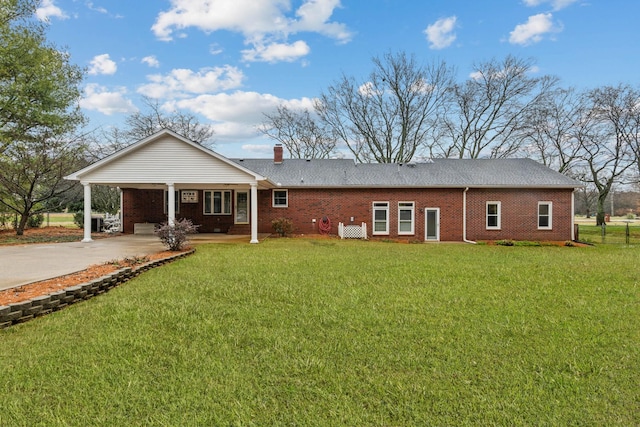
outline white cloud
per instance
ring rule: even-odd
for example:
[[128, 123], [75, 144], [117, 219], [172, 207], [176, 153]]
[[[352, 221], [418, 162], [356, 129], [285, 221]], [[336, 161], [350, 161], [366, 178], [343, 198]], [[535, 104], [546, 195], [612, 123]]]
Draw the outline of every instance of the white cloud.
[[340, 0], [308, 0], [296, 10], [296, 14], [300, 19], [292, 23], [291, 28], [292, 32], [316, 32], [335, 39], [343, 43], [347, 42], [351, 39], [352, 35], [344, 23], [328, 22], [335, 9], [340, 7]]
[[273, 145], [263, 144], [243, 144], [241, 147], [242, 150], [245, 151], [267, 155], [272, 154], [274, 149]]
[[108, 14], [108, 10], [106, 8], [99, 6], [95, 6], [93, 2], [87, 2], [86, 5], [89, 9], [103, 14]]
[[109, 54], [102, 54], [96, 56], [91, 60], [89, 69], [87, 74], [94, 75], [110, 75], [114, 74], [117, 70], [117, 64], [112, 60], [110, 58]]
[[[178, 37], [184, 35], [181, 31], [192, 27], [208, 33], [223, 30], [241, 33], [245, 39], [245, 44], [252, 46], [244, 55], [257, 60], [279, 60], [290, 61], [304, 51], [302, 43], [306, 46], [306, 55], [310, 51], [305, 43], [300, 41], [290, 44], [286, 41], [290, 35], [303, 32], [319, 33], [343, 43], [348, 42], [352, 36], [345, 24], [329, 21], [336, 8], [340, 7], [340, 0], [306, 0], [292, 13], [290, 0], [212, 0], [205, 2], [198, 0], [171, 0], [172, 7], [158, 15], [152, 29], [157, 38], [165, 41], [172, 40], [176, 31]], [[285, 48], [286, 53], [276, 52]], [[270, 51], [262, 53], [265, 49]]]
[[36, 10], [36, 16], [39, 20], [44, 21], [48, 21], [52, 17], [56, 17], [60, 19], [67, 19], [68, 17], [59, 7], [54, 4], [54, 0], [43, 0], [40, 6]]
[[242, 51], [244, 61], [254, 62], [256, 61], [273, 63], [280, 61], [292, 62], [301, 57], [307, 55], [310, 51], [309, 46], [303, 41], [297, 41], [292, 44], [280, 43], [273, 43], [266, 46], [259, 43], [255, 44], [253, 49], [248, 49]]
[[240, 87], [244, 78], [244, 74], [238, 68], [226, 65], [222, 67], [204, 68], [196, 72], [188, 69], [174, 69], [167, 75], [150, 75], [146, 78], [151, 82], [141, 86], [138, 90], [139, 93], [152, 98], [179, 98], [187, 96], [189, 94], [203, 94], [209, 92], [234, 89]]
[[209, 47], [209, 53], [212, 55], [217, 55], [223, 52], [223, 49], [216, 43], [212, 43]]
[[509, 42], [513, 44], [527, 45], [541, 41], [545, 34], [558, 32], [562, 29], [553, 23], [551, 13], [542, 13], [529, 17], [526, 23], [517, 25], [514, 30], [510, 33]]
[[533, 7], [538, 6], [545, 3], [550, 3], [552, 7], [555, 11], [565, 8], [578, 1], [579, 0], [522, 0], [526, 6]]
[[479, 71], [474, 71], [469, 74], [469, 77], [474, 80], [478, 81], [482, 79], [483, 77], [483, 73]]
[[430, 49], [442, 49], [450, 46], [455, 41], [456, 37], [454, 31], [457, 19], [456, 15], [438, 20], [433, 24], [428, 26], [424, 31], [430, 44]]
[[83, 97], [80, 101], [80, 107], [89, 110], [97, 111], [103, 114], [108, 115], [119, 113], [132, 113], [138, 110], [131, 101], [125, 97], [127, 93], [126, 88], [119, 88], [111, 92], [106, 88], [97, 84], [88, 84], [85, 88]]
[[158, 60], [155, 56], [151, 55], [143, 58], [142, 58], [141, 62], [146, 64], [150, 67], [157, 68], [161, 65], [160, 64]]
[[371, 97], [377, 95], [381, 94], [381, 92], [377, 91], [376, 90], [372, 82], [367, 82], [363, 84], [358, 88], [358, 93], [363, 96]]
[[273, 95], [254, 92], [237, 91], [233, 93], [205, 94], [192, 98], [168, 102], [163, 107], [169, 110], [180, 109], [186, 109], [203, 116], [214, 123], [213, 127], [218, 139], [234, 139], [241, 140], [258, 136], [257, 127], [265, 120], [264, 113], [273, 113], [279, 105], [283, 104], [293, 109], [302, 109], [306, 108], [310, 110], [313, 108], [313, 100], [309, 98], [286, 100]]

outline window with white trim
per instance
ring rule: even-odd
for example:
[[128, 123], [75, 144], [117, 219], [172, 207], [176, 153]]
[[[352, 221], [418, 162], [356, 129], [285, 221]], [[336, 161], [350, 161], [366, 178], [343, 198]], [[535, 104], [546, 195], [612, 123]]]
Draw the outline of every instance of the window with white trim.
[[275, 207], [288, 207], [288, 190], [273, 190], [272, 193], [272, 206]]
[[398, 235], [414, 235], [414, 218], [415, 206], [414, 202], [398, 202]]
[[384, 235], [389, 234], [389, 202], [373, 202], [373, 227], [372, 234], [377, 235]]
[[497, 201], [490, 201], [486, 203], [486, 229], [501, 229], [501, 202]]
[[[175, 214], [179, 214], [180, 202], [179, 191], [176, 190], [174, 193], [175, 195]], [[164, 209], [163, 213], [168, 215], [168, 201], [169, 197], [168, 196], [169, 194], [167, 190], [164, 190]]]
[[552, 202], [538, 202], [538, 229], [552, 229]]
[[231, 195], [231, 191], [227, 190], [205, 190], [204, 193], [203, 213], [206, 215], [231, 215], [231, 206], [232, 200]]

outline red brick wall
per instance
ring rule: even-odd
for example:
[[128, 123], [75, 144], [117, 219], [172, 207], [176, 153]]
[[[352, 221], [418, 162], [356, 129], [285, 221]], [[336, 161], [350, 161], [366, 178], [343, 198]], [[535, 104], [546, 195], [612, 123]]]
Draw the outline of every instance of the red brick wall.
[[[167, 215], [164, 211], [164, 190], [147, 190], [123, 189], [123, 233], [134, 233], [134, 223], [162, 223], [167, 221]], [[179, 210], [176, 214], [176, 219], [188, 218], [192, 220], [194, 224], [199, 225], [198, 232], [205, 233], [221, 232], [226, 233], [233, 223], [233, 215], [204, 215], [203, 204], [203, 191], [198, 191], [198, 203], [179, 203]]]
[[[542, 241], [547, 240], [562, 241], [571, 239], [572, 219], [573, 213], [571, 209], [572, 190], [546, 190], [542, 189], [520, 190], [494, 190], [472, 189], [467, 192], [467, 238], [471, 240], [496, 240], [505, 239]], [[501, 201], [501, 225], [500, 230], [486, 230], [486, 205], [487, 201]], [[537, 224], [538, 202], [552, 202], [552, 230], [538, 230]]]
[[[285, 216], [293, 221], [296, 234], [318, 234], [318, 222], [326, 215], [332, 222], [331, 234], [337, 235], [338, 222], [343, 222], [345, 225], [367, 223], [369, 235], [374, 238], [395, 238], [425, 240], [425, 221], [423, 208], [440, 208], [440, 238], [444, 241], [462, 241], [462, 189], [432, 189], [428, 190], [418, 189], [330, 189], [326, 190], [306, 189], [288, 189], [288, 208], [272, 208], [272, 190], [259, 191], [259, 233], [272, 233], [271, 220]], [[389, 202], [389, 236], [371, 236], [372, 212], [373, 201], [382, 202]], [[398, 202], [415, 202], [414, 215], [415, 219], [414, 236], [398, 235]], [[352, 216], [354, 221], [349, 221]]]
[[164, 211], [164, 190], [148, 190], [128, 189], [122, 189], [123, 207], [122, 217], [123, 232], [131, 234], [134, 232], [134, 223], [161, 223], [166, 221], [167, 217]]
[[[424, 208], [440, 208], [440, 241], [463, 241], [463, 189], [458, 189], [288, 189], [288, 208], [272, 208], [272, 190], [258, 191], [259, 233], [272, 233], [271, 220], [282, 217], [292, 219], [296, 234], [317, 234], [319, 221], [326, 215], [331, 221], [332, 227], [330, 233], [336, 235], [338, 223], [353, 224], [367, 223], [369, 236], [376, 238], [394, 238], [423, 241], [425, 237], [425, 219]], [[472, 189], [467, 192], [467, 240], [493, 240], [506, 239], [539, 241], [546, 240], [571, 240], [571, 190], [494, 190]], [[166, 221], [163, 190], [145, 190], [123, 189], [123, 225], [125, 233], [133, 233], [134, 223], [141, 222], [161, 223]], [[198, 203], [181, 203], [177, 218], [190, 218], [194, 223], [201, 225], [198, 232], [209, 233], [216, 231], [227, 232], [233, 224], [233, 215], [203, 215], [203, 192], [199, 191]], [[372, 236], [372, 205], [374, 201], [389, 202], [389, 234]], [[415, 226], [413, 235], [398, 235], [398, 202], [415, 202]], [[537, 210], [539, 201], [549, 201], [553, 203], [552, 230], [537, 230]], [[486, 201], [501, 201], [501, 230], [486, 230]]]

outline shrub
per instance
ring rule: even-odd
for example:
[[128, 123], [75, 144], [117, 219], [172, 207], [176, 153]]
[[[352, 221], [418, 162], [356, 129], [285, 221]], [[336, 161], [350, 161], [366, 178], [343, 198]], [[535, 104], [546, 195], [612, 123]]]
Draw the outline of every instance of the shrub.
[[27, 220], [27, 228], [38, 228], [41, 226], [44, 221], [44, 216], [41, 212], [37, 214], [31, 215]]
[[84, 213], [83, 211], [79, 211], [75, 213], [73, 218], [74, 224], [78, 226], [79, 228], [83, 228], [84, 226]]
[[13, 215], [6, 213], [0, 213], [0, 228], [4, 228], [10, 225], [13, 221]]
[[188, 235], [197, 233], [197, 229], [200, 225], [194, 225], [190, 219], [182, 219], [175, 222], [173, 226], [171, 226], [167, 223], [163, 223], [160, 227], [155, 230], [156, 236], [157, 234], [161, 241], [170, 251], [180, 251], [188, 240]]
[[500, 240], [496, 241], [496, 245], [505, 246], [514, 246], [514, 241], [509, 239], [504, 239], [506, 240]]
[[276, 233], [283, 237], [287, 235], [292, 233], [294, 228], [292, 220], [285, 218], [279, 218], [272, 220], [272, 227]]
[[526, 246], [538, 247], [542, 246], [542, 243], [537, 241], [517, 241], [515, 242], [514, 243], [514, 247], [515, 246], [528, 247]]

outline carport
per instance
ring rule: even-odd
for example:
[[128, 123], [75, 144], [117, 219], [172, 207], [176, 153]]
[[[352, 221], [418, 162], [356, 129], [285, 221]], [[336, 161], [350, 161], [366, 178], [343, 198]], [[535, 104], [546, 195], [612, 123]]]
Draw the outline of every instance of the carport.
[[[84, 242], [91, 242], [91, 201], [93, 185], [105, 185], [118, 188], [129, 195], [121, 204], [120, 214], [124, 232], [133, 233], [138, 224], [142, 229], [145, 224], [157, 223], [159, 218], [173, 226], [176, 220], [176, 208], [180, 203], [204, 206], [205, 219], [213, 218], [217, 214], [236, 225], [250, 227], [251, 243], [258, 243], [258, 190], [274, 188], [274, 182], [212, 151], [169, 130], [165, 129], [133, 144], [64, 178], [79, 181], [84, 187]], [[135, 200], [136, 194], [160, 189], [165, 196], [153, 203], [145, 200]], [[225, 210], [218, 212], [214, 209], [223, 206]], [[198, 194], [206, 195], [199, 200]]]

